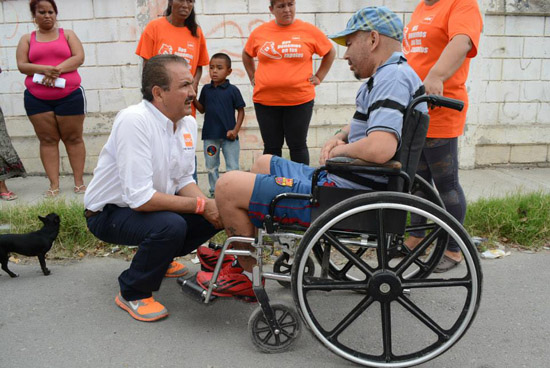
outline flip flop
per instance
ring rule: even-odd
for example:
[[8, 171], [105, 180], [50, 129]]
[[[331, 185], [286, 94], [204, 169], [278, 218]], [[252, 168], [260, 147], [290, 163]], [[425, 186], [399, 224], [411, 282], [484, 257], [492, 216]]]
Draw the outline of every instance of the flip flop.
[[79, 186], [74, 186], [73, 190], [75, 194], [85, 194], [86, 189], [88, 188], [84, 184]]
[[1, 200], [10, 201], [17, 199], [18, 197], [16, 194], [11, 191], [6, 192], [0, 193], [0, 198]]
[[44, 193], [44, 197], [49, 198], [53, 198], [58, 196], [60, 192], [59, 188], [55, 189], [49, 189]]
[[443, 273], [448, 271], [454, 268], [460, 264], [460, 261], [457, 261], [451, 258], [446, 255], [444, 255], [444, 256], [436, 267], [433, 272], [436, 273]]

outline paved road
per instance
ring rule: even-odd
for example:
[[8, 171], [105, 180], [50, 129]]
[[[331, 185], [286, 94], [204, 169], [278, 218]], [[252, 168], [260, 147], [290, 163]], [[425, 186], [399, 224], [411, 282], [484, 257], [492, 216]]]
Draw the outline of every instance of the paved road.
[[[141, 367], [146, 368], [217, 367], [353, 367], [354, 365], [338, 357], [323, 347], [306, 330], [291, 351], [281, 354], [263, 354], [256, 351], [247, 334], [247, 321], [255, 306], [232, 300], [220, 300], [207, 308], [183, 296], [174, 280], [165, 280], [157, 296], [167, 307], [171, 314], [166, 320], [151, 324], [136, 322], [114, 304], [113, 299], [118, 290], [116, 278], [128, 265], [126, 261], [108, 258], [97, 258], [64, 264], [50, 263], [52, 275], [44, 277], [37, 264], [9, 266], [21, 277], [12, 280], [0, 270], [0, 368], [58, 368]], [[500, 367], [548, 367], [550, 332], [548, 313], [550, 290], [550, 251], [544, 251], [536, 254], [513, 252], [511, 256], [502, 259], [482, 262], [485, 281], [482, 302], [476, 321], [462, 340], [446, 353], [421, 367]], [[274, 282], [268, 282], [268, 292], [272, 299], [291, 301], [289, 293]]]

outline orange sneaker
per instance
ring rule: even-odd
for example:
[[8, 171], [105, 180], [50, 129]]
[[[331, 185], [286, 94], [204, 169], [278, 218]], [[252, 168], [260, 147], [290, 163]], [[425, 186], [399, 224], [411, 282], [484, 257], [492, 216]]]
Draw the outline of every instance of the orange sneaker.
[[151, 322], [159, 320], [168, 316], [168, 312], [164, 306], [158, 302], [152, 297], [133, 301], [126, 301], [120, 294], [115, 297], [115, 302], [118, 306], [126, 311], [135, 319], [139, 321]]
[[176, 278], [184, 276], [186, 276], [189, 272], [188, 268], [184, 265], [178, 262], [174, 261], [172, 262], [171, 262], [166, 272], [165, 277], [172, 278]]

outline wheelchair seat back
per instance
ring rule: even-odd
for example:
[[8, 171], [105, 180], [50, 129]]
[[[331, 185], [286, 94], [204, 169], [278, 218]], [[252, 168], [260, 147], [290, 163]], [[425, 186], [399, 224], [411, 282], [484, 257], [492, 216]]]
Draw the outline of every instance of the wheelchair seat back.
[[405, 172], [411, 180], [408, 188], [403, 188], [404, 180], [398, 176], [391, 176], [388, 182], [388, 190], [393, 191], [406, 192], [410, 192], [412, 184], [424, 146], [430, 118], [428, 114], [423, 113], [418, 110], [412, 110], [410, 114], [404, 118], [401, 146], [394, 156], [393, 160], [400, 162], [402, 166], [401, 170]]

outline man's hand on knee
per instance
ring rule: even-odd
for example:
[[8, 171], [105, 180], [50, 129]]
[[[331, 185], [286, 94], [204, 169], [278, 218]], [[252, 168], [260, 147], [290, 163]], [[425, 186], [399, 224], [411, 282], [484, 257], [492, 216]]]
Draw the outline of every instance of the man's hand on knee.
[[205, 209], [204, 210], [203, 217], [212, 224], [213, 224], [216, 229], [220, 229], [223, 228], [223, 224], [217, 207], [216, 203], [214, 199], [206, 199]]

